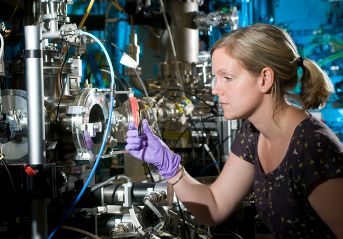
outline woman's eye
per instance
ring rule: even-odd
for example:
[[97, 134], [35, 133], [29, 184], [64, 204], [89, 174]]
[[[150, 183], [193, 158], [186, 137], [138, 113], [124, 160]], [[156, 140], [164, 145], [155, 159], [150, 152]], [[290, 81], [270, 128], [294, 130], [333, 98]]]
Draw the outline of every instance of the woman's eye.
[[227, 80], [232, 80], [232, 77], [222, 77]]

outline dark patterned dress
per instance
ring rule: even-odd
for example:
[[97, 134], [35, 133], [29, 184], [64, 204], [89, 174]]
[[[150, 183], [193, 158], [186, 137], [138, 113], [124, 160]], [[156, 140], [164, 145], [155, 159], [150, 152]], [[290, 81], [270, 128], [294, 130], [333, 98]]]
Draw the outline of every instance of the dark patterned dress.
[[231, 147], [232, 152], [239, 157], [255, 165], [255, 178], [254, 183], [255, 205], [258, 212], [273, 234], [275, 238], [294, 238], [298, 239], [303, 238], [315, 239], [336, 238], [332, 232], [310, 205], [308, 197], [315, 186], [328, 179], [343, 176], [343, 145], [329, 128], [325, 124], [313, 117], [304, 120], [296, 127], [286, 154], [283, 160], [275, 170], [267, 174], [264, 173], [258, 158], [257, 149], [257, 145], [259, 133], [249, 121], [243, 123]]

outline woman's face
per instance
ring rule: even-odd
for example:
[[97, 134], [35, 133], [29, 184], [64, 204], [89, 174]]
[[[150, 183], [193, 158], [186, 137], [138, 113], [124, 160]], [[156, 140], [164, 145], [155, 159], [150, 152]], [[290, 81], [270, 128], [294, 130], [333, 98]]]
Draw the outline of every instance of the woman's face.
[[257, 110], [263, 99], [263, 93], [259, 90], [258, 81], [258, 76], [255, 76], [248, 72], [239, 61], [231, 57], [226, 53], [225, 48], [218, 48], [213, 52], [212, 59], [212, 70], [215, 76], [215, 81], [212, 90], [212, 94], [218, 96], [219, 103], [221, 103], [224, 114], [224, 118], [229, 120], [232, 119], [248, 119]]

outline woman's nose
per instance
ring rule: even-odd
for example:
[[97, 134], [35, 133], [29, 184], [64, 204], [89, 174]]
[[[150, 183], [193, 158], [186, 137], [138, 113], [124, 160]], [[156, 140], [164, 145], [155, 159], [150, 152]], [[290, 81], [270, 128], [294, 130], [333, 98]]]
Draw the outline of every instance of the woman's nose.
[[212, 95], [218, 95], [218, 89], [217, 91], [216, 87], [212, 87]]
[[220, 92], [218, 85], [218, 82], [215, 77], [214, 77], [212, 81], [212, 94], [215, 95], [219, 95], [221, 94], [221, 90]]
[[216, 85], [217, 82], [215, 77], [213, 77], [212, 80], [211, 85], [212, 93], [213, 95], [217, 95], [218, 93], [218, 91]]

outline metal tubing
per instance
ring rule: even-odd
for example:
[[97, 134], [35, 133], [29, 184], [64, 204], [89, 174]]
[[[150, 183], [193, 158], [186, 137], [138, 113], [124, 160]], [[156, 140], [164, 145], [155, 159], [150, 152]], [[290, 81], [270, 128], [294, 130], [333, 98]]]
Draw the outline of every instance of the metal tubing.
[[[28, 158], [29, 165], [37, 165], [45, 163], [45, 151], [44, 146], [45, 134], [43, 109], [44, 105], [43, 100], [43, 69], [42, 48], [41, 44], [42, 34], [39, 26], [31, 25], [24, 27], [25, 35], [25, 62], [26, 78], [27, 92], [28, 114], [28, 148], [29, 160]], [[32, 199], [32, 212], [31, 235], [31, 239], [42, 239], [47, 238], [47, 218], [46, 199]]]
[[26, 77], [28, 109], [28, 135], [29, 157], [29, 164], [34, 165], [43, 164], [45, 161], [44, 139], [45, 140], [44, 116], [43, 111], [44, 107], [43, 98], [43, 71], [42, 48], [41, 44], [42, 34], [39, 26], [29, 25], [31, 26], [25, 26], [25, 59]]

